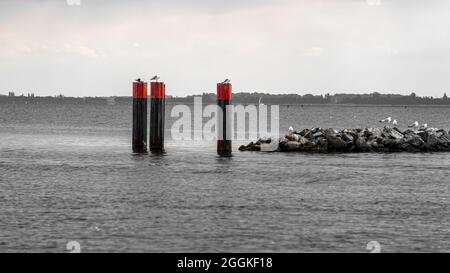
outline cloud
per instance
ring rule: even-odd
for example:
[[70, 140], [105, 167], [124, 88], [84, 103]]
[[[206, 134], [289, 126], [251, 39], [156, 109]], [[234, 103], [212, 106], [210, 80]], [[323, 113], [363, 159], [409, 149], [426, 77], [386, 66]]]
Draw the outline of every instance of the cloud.
[[[288, 92], [301, 91], [323, 93], [331, 91], [404, 90], [411, 89], [411, 78], [420, 78], [420, 83], [415, 82], [414, 90], [427, 85], [427, 78], [442, 89], [450, 84], [444, 75], [449, 69], [442, 60], [450, 60], [448, 29], [450, 22], [448, 15], [449, 2], [436, 0], [435, 4], [424, 4], [420, 1], [330, 0], [250, 0], [242, 1], [190, 0], [147, 1], [141, 0], [82, 0], [81, 6], [71, 7], [63, 0], [0, 1], [0, 70], [5, 76], [0, 85], [0, 91], [16, 88], [19, 75], [47, 80], [33, 86], [35, 90], [48, 90], [48, 81], [55, 81], [55, 87], [65, 83], [56, 83], [68, 72], [78, 80], [63, 90], [66, 95], [80, 95], [81, 90], [93, 90], [98, 95], [110, 94], [115, 89], [117, 95], [129, 95], [129, 80], [154, 74], [161, 74], [168, 83], [168, 90], [173, 96], [214, 90], [215, 82], [230, 75], [240, 91]], [[109, 86], [97, 83], [99, 79], [108, 79]], [[398, 75], [395, 81], [385, 75]], [[368, 4], [378, 6], [371, 9]], [[435, 71], [433, 76], [428, 71]]]
[[304, 56], [319, 57], [323, 55], [324, 49], [321, 47], [317, 46], [313, 46], [305, 51]]
[[94, 49], [91, 48], [87, 46], [76, 44], [64, 44], [63, 49], [65, 53], [71, 54], [75, 54], [93, 59], [98, 59], [100, 56], [98, 52]]
[[366, 0], [366, 3], [371, 6], [378, 6], [382, 5], [382, 1], [380, 0]]

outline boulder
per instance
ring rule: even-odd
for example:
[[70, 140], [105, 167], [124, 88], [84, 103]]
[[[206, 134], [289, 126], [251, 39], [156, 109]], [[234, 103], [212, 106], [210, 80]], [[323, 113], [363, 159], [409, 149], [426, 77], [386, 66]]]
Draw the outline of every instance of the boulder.
[[325, 135], [321, 132], [315, 132], [317, 133], [313, 134], [313, 137], [316, 138], [322, 137]]
[[290, 133], [286, 135], [286, 138], [290, 141], [299, 141], [300, 137], [301, 136], [294, 133]]
[[316, 150], [317, 146], [318, 147], [317, 143], [316, 143], [313, 141], [308, 141], [308, 142], [302, 145], [301, 146], [300, 150], [303, 151], [312, 151]]
[[347, 133], [343, 133], [342, 136], [342, 140], [343, 140], [348, 144], [353, 144], [354, 142], [354, 138], [351, 134]]
[[287, 151], [296, 151], [300, 149], [301, 145], [299, 142], [295, 141], [289, 141], [288, 143], [287, 141], [286, 147]]
[[[315, 138], [315, 134], [314, 134], [310, 131], [309, 131], [303, 136], [307, 139], [310, 140], [314, 140]], [[320, 134], [320, 132], [316, 133], [319, 134]]]
[[327, 146], [328, 144], [328, 143], [327, 139], [323, 137], [320, 137], [316, 139], [316, 142], [318, 146]]
[[428, 133], [424, 131], [420, 131], [416, 133], [418, 134], [417, 135], [421, 137], [424, 142], [427, 142], [428, 137]]
[[366, 141], [363, 137], [358, 137], [360, 138], [356, 139], [355, 144], [357, 148], [358, 149], [362, 151], [368, 151], [372, 148], [371, 147]]
[[414, 135], [415, 133], [416, 132], [410, 129], [408, 129], [404, 131], [403, 134], [405, 136], [410, 135]]
[[336, 135], [334, 130], [330, 129], [328, 129], [324, 131], [324, 136], [325, 136], [327, 140], [329, 145], [338, 150], [344, 149], [346, 146], [346, 142], [344, 141]]
[[300, 132], [299, 131], [299, 135], [304, 137], [305, 136], [312, 131], [309, 129], [305, 129], [303, 130]]
[[274, 152], [279, 150], [279, 142], [274, 140], [269, 143], [264, 143], [260, 145], [260, 148], [262, 152]]
[[383, 133], [384, 136], [389, 137], [395, 139], [400, 139], [404, 138], [404, 135], [397, 130], [398, 129], [387, 127], [385, 127]]
[[366, 138], [370, 137], [377, 138], [381, 137], [382, 133], [382, 130], [379, 128], [366, 128], [364, 132], [364, 134]]
[[439, 138], [442, 143], [446, 143], [450, 145], [450, 134], [445, 133], [445, 134], [440, 137]]
[[415, 147], [420, 147], [425, 143], [423, 139], [419, 136], [417, 135], [413, 135], [409, 137], [406, 140], [406, 142], [410, 144]]
[[300, 145], [304, 145], [308, 143], [310, 141], [304, 137], [301, 137], [301, 135], [298, 141], [300, 144]]
[[267, 144], [271, 143], [272, 139], [270, 138], [262, 137], [264, 138], [261, 138], [257, 141], [261, 144]]
[[382, 143], [384, 147], [386, 147], [390, 149], [393, 149], [397, 148], [397, 144], [396, 139], [389, 138], [385, 138]]
[[432, 134], [430, 135], [429, 135], [427, 139], [427, 143], [426, 143], [428, 146], [433, 148], [437, 146], [440, 142], [439, 138], [436, 135]]

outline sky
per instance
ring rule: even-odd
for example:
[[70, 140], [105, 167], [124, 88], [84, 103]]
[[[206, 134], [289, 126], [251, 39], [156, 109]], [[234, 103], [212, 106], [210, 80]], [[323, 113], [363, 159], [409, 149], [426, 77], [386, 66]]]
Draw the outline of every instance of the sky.
[[407, 94], [414, 92], [421, 96], [443, 97], [444, 92], [450, 93], [450, 0], [276, 0], [147, 0], [0, 0], [0, 95], [13, 91], [17, 94], [32, 92], [40, 96], [62, 94], [66, 96], [131, 96], [131, 82], [137, 78], [149, 79], [157, 73], [166, 84], [168, 95], [181, 96], [215, 91], [216, 83], [228, 77], [232, 79], [234, 92], [294, 93], [303, 94], [368, 93], [373, 92]]

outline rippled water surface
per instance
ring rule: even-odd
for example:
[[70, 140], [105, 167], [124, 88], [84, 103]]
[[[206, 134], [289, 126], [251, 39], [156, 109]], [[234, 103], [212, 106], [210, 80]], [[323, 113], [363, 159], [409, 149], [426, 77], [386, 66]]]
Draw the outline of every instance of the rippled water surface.
[[[235, 151], [232, 158], [216, 157], [214, 142], [173, 142], [168, 131], [167, 154], [163, 156], [151, 155], [137, 156], [130, 153], [130, 129], [131, 106], [115, 106], [11, 105], [1, 104], [0, 109], [0, 252], [65, 252], [67, 241], [79, 241], [83, 252], [117, 252], [121, 251], [154, 252], [228, 252], [232, 251], [243, 252], [367, 252], [366, 246], [369, 241], [379, 241], [384, 252], [450, 252], [450, 153], [409, 154], [269, 154]], [[401, 126], [416, 120], [427, 122], [432, 126], [450, 129], [450, 108], [403, 107], [283, 106], [280, 110], [282, 130], [291, 125], [297, 128], [317, 126], [335, 128], [377, 126], [377, 120], [389, 115], [398, 119]], [[175, 119], [170, 118], [167, 123], [168, 130]]]

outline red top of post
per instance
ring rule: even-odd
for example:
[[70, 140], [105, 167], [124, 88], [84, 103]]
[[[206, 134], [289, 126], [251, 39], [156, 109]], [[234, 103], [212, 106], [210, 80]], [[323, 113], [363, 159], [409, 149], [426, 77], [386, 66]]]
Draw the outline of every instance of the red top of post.
[[232, 97], [232, 87], [231, 83], [218, 83], [217, 86], [217, 99], [220, 100], [231, 101]]
[[152, 82], [151, 85], [151, 98], [160, 99], [165, 99], [165, 83], [161, 82]]
[[133, 82], [133, 98], [140, 99], [145, 99], [148, 97], [147, 90], [147, 83], [145, 82], [139, 81], [135, 81], [137, 82]]

